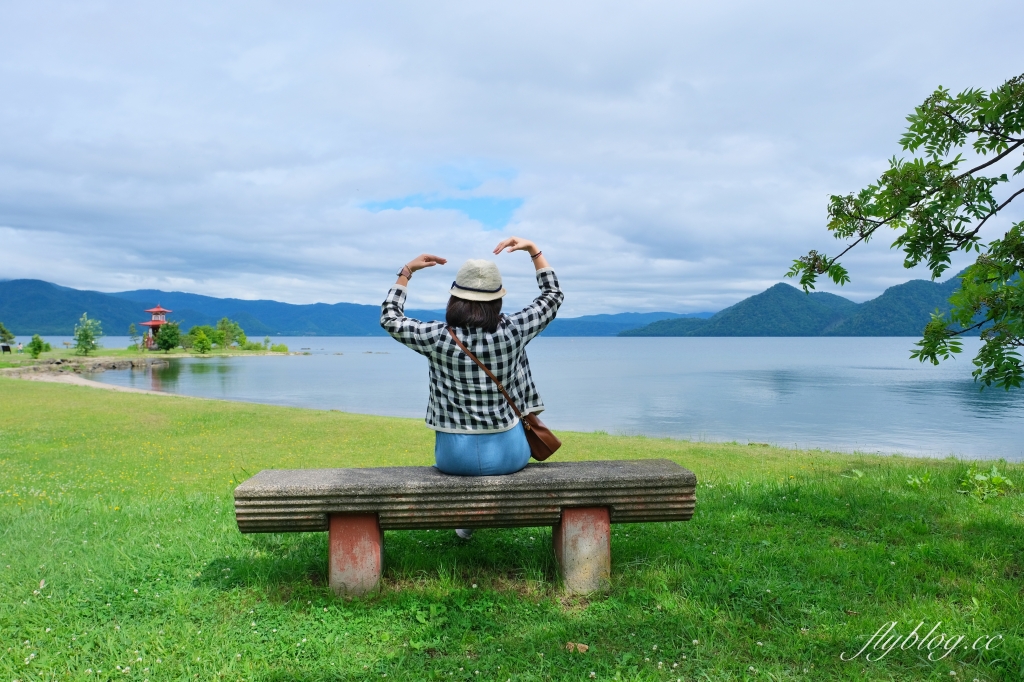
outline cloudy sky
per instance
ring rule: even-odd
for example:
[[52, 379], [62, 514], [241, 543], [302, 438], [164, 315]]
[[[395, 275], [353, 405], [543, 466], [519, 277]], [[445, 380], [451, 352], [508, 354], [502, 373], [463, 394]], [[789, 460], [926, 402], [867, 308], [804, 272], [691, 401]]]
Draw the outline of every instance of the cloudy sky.
[[[1019, 2], [715, 2], [332, 2], [75, 2], [4, 3], [0, 42], [0, 278], [34, 278], [103, 291], [149, 288], [294, 302], [379, 302], [400, 265], [423, 251], [445, 256], [454, 263], [415, 276], [411, 298], [416, 307], [440, 307], [459, 261], [486, 256], [501, 238], [513, 234], [535, 239], [555, 266], [568, 294], [563, 314], [653, 310], [715, 311], [780, 281], [792, 259], [810, 249], [839, 250], [824, 228], [828, 195], [858, 190], [887, 166], [909, 114], [936, 86], [991, 88], [1024, 71], [1024, 51], [1007, 26]], [[914, 276], [888, 248], [892, 232], [847, 260], [855, 279], [842, 294], [861, 301]], [[515, 304], [533, 297], [528, 257], [520, 254], [498, 257]]]

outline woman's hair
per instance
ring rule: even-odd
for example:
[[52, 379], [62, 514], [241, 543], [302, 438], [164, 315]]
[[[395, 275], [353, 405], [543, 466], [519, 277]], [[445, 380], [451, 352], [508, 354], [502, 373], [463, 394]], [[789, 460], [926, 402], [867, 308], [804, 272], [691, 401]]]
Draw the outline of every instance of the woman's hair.
[[480, 328], [489, 333], [494, 333], [498, 327], [502, 304], [501, 298], [490, 301], [471, 301], [451, 296], [446, 309], [446, 321], [450, 326], [466, 328]]

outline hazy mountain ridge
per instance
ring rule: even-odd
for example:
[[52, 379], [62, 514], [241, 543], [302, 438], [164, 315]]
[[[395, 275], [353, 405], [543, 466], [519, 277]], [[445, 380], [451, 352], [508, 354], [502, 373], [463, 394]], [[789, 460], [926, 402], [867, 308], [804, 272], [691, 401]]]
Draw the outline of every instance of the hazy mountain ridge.
[[[380, 306], [347, 303], [298, 305], [269, 301], [250, 301], [239, 299], [221, 299], [193, 294], [147, 290], [108, 293], [71, 289], [39, 280], [11, 280], [0, 284], [0, 320], [15, 334], [70, 335], [83, 312], [101, 321], [105, 335], [126, 335], [130, 324], [134, 322], [141, 332], [140, 322], [150, 319], [143, 310], [159, 304], [173, 311], [168, 319], [181, 322], [186, 329], [194, 325], [212, 324], [224, 316], [238, 321], [249, 337], [266, 335], [374, 336], [386, 334], [379, 326]], [[408, 315], [434, 319], [438, 317], [438, 311], [408, 310]]]
[[948, 299], [960, 284], [955, 276], [944, 282], [914, 280], [891, 287], [877, 298], [858, 304], [836, 295], [823, 292], [804, 293], [795, 287], [781, 283], [721, 311], [707, 320], [663, 320], [635, 329], [621, 332], [620, 336], [907, 336], [919, 336], [935, 310], [948, 311], [950, 307]]
[[[831, 293], [817, 292], [807, 294], [783, 282], [717, 313], [682, 314], [669, 312], [604, 314], [555, 319], [543, 334], [553, 336], [919, 336], [934, 309], [949, 310], [948, 298], [959, 284], [956, 276], [943, 283], [915, 280], [891, 287], [875, 299], [859, 304]], [[222, 299], [190, 293], [141, 290], [112, 293], [78, 290], [37, 280], [0, 280], [0, 320], [15, 334], [69, 335], [83, 312], [102, 321], [106, 335], [125, 335], [129, 325], [147, 320], [144, 310], [158, 303], [174, 311], [169, 317], [186, 327], [214, 323], [223, 316], [238, 321], [252, 338], [271, 334], [295, 336], [381, 336], [385, 333], [379, 326], [380, 306], [346, 303], [297, 305], [268, 300]], [[443, 319], [444, 311], [408, 310], [407, 315], [425, 320]]]

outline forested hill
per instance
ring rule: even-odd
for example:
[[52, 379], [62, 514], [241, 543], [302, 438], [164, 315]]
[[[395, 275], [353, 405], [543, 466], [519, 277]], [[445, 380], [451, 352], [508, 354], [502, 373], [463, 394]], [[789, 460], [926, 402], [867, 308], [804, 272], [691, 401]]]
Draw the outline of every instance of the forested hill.
[[[102, 322], [104, 334], [126, 336], [130, 324], [150, 319], [143, 311], [159, 304], [174, 311], [168, 318], [181, 323], [187, 329], [194, 325], [214, 324], [223, 316], [236, 320], [249, 336], [256, 337], [267, 334], [341, 336], [385, 335], [379, 324], [380, 306], [347, 303], [296, 305], [272, 301], [253, 301], [238, 299], [222, 299], [186, 293], [143, 290], [111, 294], [73, 289], [38, 280], [11, 280], [0, 283], [0, 321], [15, 334], [70, 335], [83, 312]], [[437, 319], [441, 312], [409, 310], [408, 314], [428, 319]]]
[[[860, 305], [832, 293], [805, 293], [787, 284], [778, 284], [717, 313], [625, 313], [556, 319], [543, 334], [552, 336], [919, 336], [934, 309], [948, 310], [948, 299], [959, 282], [955, 277], [943, 283], [915, 280], [890, 288], [877, 298]], [[214, 323], [223, 316], [238, 321], [248, 335], [376, 336], [385, 334], [379, 325], [379, 306], [346, 303], [298, 305], [266, 300], [223, 299], [187, 293], [140, 290], [111, 294], [67, 288], [38, 280], [0, 280], [0, 322], [16, 334], [69, 335], [83, 312], [102, 322], [106, 335], [126, 335], [129, 324], [147, 320], [144, 310], [158, 303], [174, 311], [169, 317], [187, 327]], [[407, 310], [408, 315], [426, 320], [443, 319], [443, 311]]]
[[[169, 317], [187, 329], [194, 325], [214, 324], [223, 316], [237, 321], [249, 336], [258, 337], [267, 334], [325, 336], [378, 336], [386, 334], [379, 325], [380, 306], [348, 303], [297, 305], [268, 300], [224, 299], [188, 293], [153, 290], [136, 290], [109, 294], [68, 288], [38, 280], [0, 280], [0, 322], [16, 334], [70, 335], [83, 312], [101, 321], [106, 335], [126, 335], [130, 324], [149, 319], [144, 310], [159, 304], [173, 311]], [[624, 330], [639, 327], [659, 319], [682, 316], [671, 312], [625, 313], [556, 319], [544, 333], [549, 336], [614, 336]], [[444, 319], [444, 311], [408, 309], [406, 314], [424, 320]], [[709, 317], [714, 313], [696, 313], [690, 315]]]
[[829, 293], [819, 292], [807, 294], [790, 285], [781, 283], [723, 310], [706, 320], [676, 319], [658, 321], [640, 328], [621, 332], [622, 336], [919, 336], [935, 310], [949, 310], [948, 299], [960, 281], [955, 277], [943, 283], [915, 280], [889, 288], [878, 298], [859, 304]]

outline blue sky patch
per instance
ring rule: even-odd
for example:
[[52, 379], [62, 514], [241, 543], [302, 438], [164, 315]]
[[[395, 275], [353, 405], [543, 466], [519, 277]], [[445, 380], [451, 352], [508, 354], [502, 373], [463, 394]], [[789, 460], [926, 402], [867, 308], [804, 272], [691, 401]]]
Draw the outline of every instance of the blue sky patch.
[[401, 210], [405, 208], [420, 208], [430, 210], [454, 210], [462, 212], [471, 219], [481, 223], [488, 230], [501, 229], [509, 223], [513, 214], [524, 203], [522, 198], [478, 197], [433, 199], [420, 195], [412, 196], [378, 202], [368, 202], [362, 206], [373, 212], [388, 210]]

